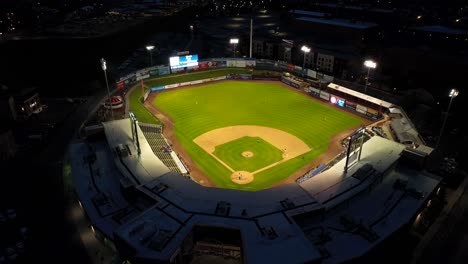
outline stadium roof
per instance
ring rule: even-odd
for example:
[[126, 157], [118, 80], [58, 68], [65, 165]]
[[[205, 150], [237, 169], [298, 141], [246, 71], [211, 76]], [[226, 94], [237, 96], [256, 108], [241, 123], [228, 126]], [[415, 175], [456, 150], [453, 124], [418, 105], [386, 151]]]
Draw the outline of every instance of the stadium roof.
[[387, 109], [393, 106], [393, 104], [377, 98], [361, 93], [339, 85], [334, 83], [329, 83], [328, 88], [348, 94], [360, 99], [373, 103], [373, 104], [381, 106], [387, 108]]
[[430, 32], [437, 33], [442, 33], [454, 35], [467, 35], [468, 33], [468, 31], [460, 29], [449, 27], [444, 26], [440, 25], [427, 25], [423, 26], [415, 27], [413, 29]]
[[296, 9], [288, 11], [293, 14], [305, 15], [315, 17], [325, 17], [326, 14], [321, 12], [317, 12], [311, 11], [301, 10]]
[[295, 19], [299, 20], [309, 22], [336, 26], [362, 30], [363, 29], [367, 29], [372, 28], [377, 26], [377, 24], [369, 22], [357, 21], [353, 21], [341, 19], [327, 19], [321, 18], [307, 17], [303, 16], [305, 17], [299, 17]]
[[132, 133], [129, 119], [122, 119], [103, 123], [104, 129], [109, 146], [111, 150], [115, 151], [116, 148], [122, 147], [129, 150], [129, 155], [125, 156], [113, 155], [116, 166], [121, 167], [124, 174], [126, 174], [137, 183], [146, 183], [151, 181], [158, 177], [167, 173], [170, 171], [156, 156], [153, 152], [145, 137], [141, 136], [143, 133], [138, 125], [137, 127], [140, 144], [141, 154], [138, 155], [136, 147], [132, 140]]

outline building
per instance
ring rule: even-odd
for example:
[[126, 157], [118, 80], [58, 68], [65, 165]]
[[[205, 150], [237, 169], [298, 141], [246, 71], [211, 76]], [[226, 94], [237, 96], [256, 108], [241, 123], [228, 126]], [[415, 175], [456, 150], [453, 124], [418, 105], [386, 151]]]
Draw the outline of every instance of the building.
[[367, 36], [378, 30], [378, 24], [371, 22], [340, 18], [328, 13], [317, 12], [304, 10], [290, 10], [290, 15], [292, 22], [292, 24], [296, 29], [304, 34], [312, 36], [321, 37], [332, 38], [336, 40], [346, 40], [346, 42], [355, 43], [359, 44], [366, 40]]
[[31, 115], [40, 113], [42, 111], [42, 107], [39, 95], [35, 88], [29, 88], [18, 91], [13, 91], [5, 89], [0, 96], [0, 102], [1, 116], [11, 120], [28, 119]]
[[292, 62], [293, 51], [293, 47], [294, 43], [292, 41], [273, 38], [272, 39], [261, 37], [253, 38], [252, 45], [252, 53], [253, 57], [267, 59], [283, 61], [288, 62]]

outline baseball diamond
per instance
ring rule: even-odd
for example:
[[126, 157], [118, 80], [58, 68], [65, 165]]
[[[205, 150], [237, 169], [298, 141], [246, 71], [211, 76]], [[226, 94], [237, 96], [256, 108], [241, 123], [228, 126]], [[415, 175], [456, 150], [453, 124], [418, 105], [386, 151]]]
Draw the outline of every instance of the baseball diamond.
[[[183, 159], [191, 167], [191, 176], [202, 184], [226, 188], [255, 191], [267, 188], [280, 181], [296, 176], [296, 172], [302, 168], [311, 167], [312, 162], [327, 151], [335, 136], [345, 131], [349, 132], [367, 123], [365, 119], [312, 98], [278, 82], [270, 81], [221, 81], [219, 82], [166, 90], [151, 94], [145, 103], [146, 107], [165, 123], [165, 133]], [[235, 176], [239, 170], [249, 174], [249, 182]], [[243, 152], [250, 152], [249, 157], [242, 156]], [[337, 154], [333, 152], [330, 157]]]

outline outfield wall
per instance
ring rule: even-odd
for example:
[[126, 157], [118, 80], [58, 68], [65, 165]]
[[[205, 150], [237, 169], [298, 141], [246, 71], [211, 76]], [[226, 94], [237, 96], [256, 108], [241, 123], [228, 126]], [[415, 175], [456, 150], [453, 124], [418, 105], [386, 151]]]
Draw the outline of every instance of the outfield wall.
[[[303, 69], [302, 67], [284, 62], [260, 59], [242, 58], [211, 58], [199, 60], [198, 66], [183, 68], [177, 72], [171, 71], [169, 66], [165, 65], [155, 66], [138, 70], [134, 73], [121, 77], [117, 83], [119, 91], [126, 90], [137, 82], [150, 78], [183, 72], [192, 72], [220, 68], [254, 68], [260, 70], [271, 70], [277, 72], [285, 72], [297, 75], [270, 76], [266, 75], [238, 74], [229, 74], [219, 77], [180, 83], [176, 83], [163, 86], [152, 87], [144, 94], [143, 101], [145, 101], [151, 93], [163, 90], [185, 86], [212, 82], [226, 79], [245, 80], [278, 80], [296, 89], [303, 90], [313, 96], [327, 101], [338, 106], [352, 110], [375, 120], [379, 119], [383, 116], [380, 111], [364, 106], [352, 101], [346, 100], [336, 95], [328, 93], [316, 88], [322, 86], [323, 82], [332, 82], [334, 78], [330, 76], [308, 69]], [[307, 78], [320, 79], [316, 81]], [[302, 78], [295, 76], [304, 76]]]

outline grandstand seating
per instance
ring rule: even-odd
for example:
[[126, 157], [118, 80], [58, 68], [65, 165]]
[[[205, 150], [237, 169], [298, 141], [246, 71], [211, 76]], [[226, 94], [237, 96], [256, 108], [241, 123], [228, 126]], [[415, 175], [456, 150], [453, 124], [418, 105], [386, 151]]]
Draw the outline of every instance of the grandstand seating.
[[147, 124], [143, 123], [139, 123], [141, 129], [145, 137], [154, 153], [163, 163], [165, 165], [172, 171], [179, 173], [181, 173], [177, 165], [173, 159], [170, 154], [171, 149], [167, 142], [161, 133], [162, 133], [162, 127], [157, 125]]

